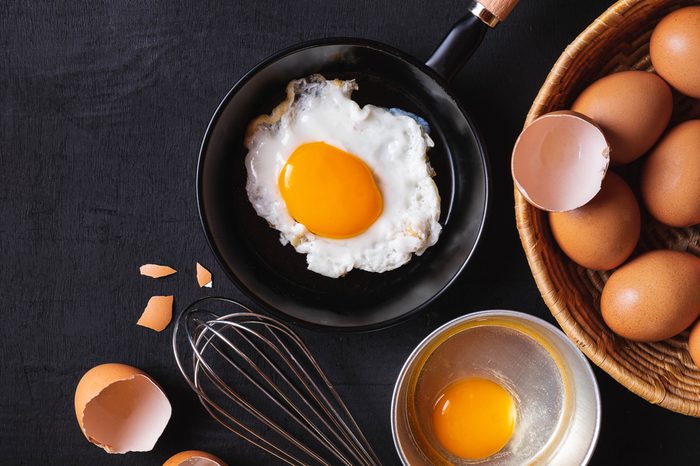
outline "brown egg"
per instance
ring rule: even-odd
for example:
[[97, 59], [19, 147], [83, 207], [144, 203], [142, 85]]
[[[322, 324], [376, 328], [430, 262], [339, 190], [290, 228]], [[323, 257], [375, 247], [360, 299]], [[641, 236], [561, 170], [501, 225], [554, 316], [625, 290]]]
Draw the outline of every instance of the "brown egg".
[[650, 57], [656, 70], [668, 83], [679, 91], [691, 97], [700, 98], [700, 6], [691, 6], [674, 11], [666, 16], [655, 28], [650, 40]]
[[550, 225], [554, 238], [566, 255], [579, 265], [593, 270], [608, 270], [619, 266], [630, 256], [638, 242], [641, 227], [640, 212], [636, 198], [627, 184], [615, 173], [609, 172], [603, 182], [601, 190], [589, 203], [577, 209], [566, 212], [553, 212], [549, 214]]
[[700, 258], [689, 253], [667, 250], [658, 250], [644, 254], [615, 271], [605, 284], [601, 298], [601, 306], [602, 316], [607, 325], [617, 334], [631, 340], [646, 342], [660, 341], [671, 337], [681, 332], [693, 323], [700, 313]]
[[641, 192], [647, 208], [656, 219], [665, 224], [678, 227], [686, 227], [700, 223], [700, 120], [692, 120], [680, 124], [671, 130], [654, 149], [645, 163], [641, 180]]
[[692, 359], [696, 366], [700, 368], [700, 321], [695, 323], [690, 331], [688, 345], [690, 355]]
[[197, 450], [189, 450], [187, 451], [179, 452], [165, 461], [162, 466], [227, 466], [226, 463], [211, 453]]
[[611, 147], [611, 164], [616, 165], [626, 164], [638, 158], [651, 148], [661, 135], [669, 123], [673, 106], [671, 89], [661, 78], [654, 74], [641, 71], [625, 71], [606, 76], [595, 82], [583, 91], [574, 103], [572, 109], [591, 118], [602, 128]]

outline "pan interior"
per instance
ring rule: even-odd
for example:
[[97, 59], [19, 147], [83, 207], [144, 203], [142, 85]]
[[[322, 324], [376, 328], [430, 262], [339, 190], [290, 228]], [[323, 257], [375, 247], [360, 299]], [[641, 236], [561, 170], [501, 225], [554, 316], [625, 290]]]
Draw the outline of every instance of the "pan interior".
[[[456, 103], [438, 83], [419, 68], [402, 57], [376, 45], [362, 44], [325, 44], [308, 45], [265, 62], [239, 82], [222, 103], [207, 132], [200, 157], [198, 192], [202, 221], [210, 243], [223, 266], [236, 283], [268, 310], [311, 324], [340, 327], [372, 327], [391, 322], [421, 307], [442, 291], [457, 275], [473, 251], [479, 236], [486, 210], [487, 186], [484, 156], [473, 130]], [[400, 108], [421, 116], [429, 122], [435, 146], [427, 153], [438, 176], [434, 178], [441, 196], [441, 221], [443, 231], [437, 244], [399, 269], [379, 274], [355, 270], [340, 279], [331, 279], [307, 270], [305, 256], [295, 252], [291, 245], [281, 246], [278, 232], [257, 216], [246, 195], [245, 149], [243, 145], [243, 134], [250, 120], [259, 114], [268, 113], [284, 98], [284, 90], [288, 81], [321, 72], [326, 78], [355, 79], [360, 87], [352, 96], [358, 103]]]

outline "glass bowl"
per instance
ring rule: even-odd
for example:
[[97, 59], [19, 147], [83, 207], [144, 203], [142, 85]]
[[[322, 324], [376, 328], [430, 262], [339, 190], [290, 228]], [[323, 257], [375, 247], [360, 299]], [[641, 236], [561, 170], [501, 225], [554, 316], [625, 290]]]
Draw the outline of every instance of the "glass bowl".
[[[434, 331], [417, 346], [402, 368], [395, 387], [391, 410], [392, 432], [397, 451], [404, 465], [440, 465], [447, 464], [513, 465], [536, 464], [580, 465], [588, 462], [596, 443], [600, 426], [600, 398], [595, 377], [586, 359], [561, 331], [541, 319], [515, 311], [494, 310], [474, 313], [451, 321]], [[485, 378], [494, 381], [510, 392], [516, 403], [517, 409], [515, 430], [508, 443], [498, 452], [481, 460], [469, 460], [453, 456], [437, 441], [432, 429], [432, 413], [438, 396], [451, 383], [469, 377]]]

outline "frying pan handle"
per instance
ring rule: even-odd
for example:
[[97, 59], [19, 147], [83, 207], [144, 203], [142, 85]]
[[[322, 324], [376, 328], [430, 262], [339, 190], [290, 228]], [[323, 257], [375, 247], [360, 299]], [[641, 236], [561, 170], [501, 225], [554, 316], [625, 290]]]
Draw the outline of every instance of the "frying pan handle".
[[[499, 23], [505, 21], [505, 20], [517, 4], [519, 0], [479, 0], [474, 2], [476, 6], [473, 5], [471, 11], [474, 15], [478, 16], [489, 26], [493, 28]], [[480, 4], [483, 8], [479, 8]]]
[[463, 66], [480, 44], [488, 28], [492, 28], [506, 19], [519, 0], [480, 0], [473, 1], [469, 8], [470, 13], [456, 23], [438, 46], [426, 63], [430, 67], [449, 82]]

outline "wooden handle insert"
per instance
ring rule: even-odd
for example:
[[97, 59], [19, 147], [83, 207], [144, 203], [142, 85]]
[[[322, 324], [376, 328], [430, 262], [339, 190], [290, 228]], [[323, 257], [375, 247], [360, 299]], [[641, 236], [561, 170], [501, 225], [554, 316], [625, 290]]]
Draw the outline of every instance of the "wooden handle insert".
[[491, 13], [498, 18], [499, 21], [502, 22], [506, 19], [513, 9], [517, 4], [519, 0], [477, 0], [482, 5]]

